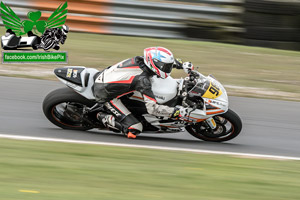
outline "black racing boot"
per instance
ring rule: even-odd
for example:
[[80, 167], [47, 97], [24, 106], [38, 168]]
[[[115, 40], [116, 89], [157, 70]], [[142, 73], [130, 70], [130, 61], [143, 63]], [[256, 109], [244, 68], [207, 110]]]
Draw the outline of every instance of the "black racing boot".
[[110, 128], [114, 131], [118, 131], [118, 132], [122, 130], [122, 125], [118, 122], [116, 121], [114, 116], [109, 114], [105, 114], [100, 112], [100, 113], [97, 114], [97, 118], [105, 127]]

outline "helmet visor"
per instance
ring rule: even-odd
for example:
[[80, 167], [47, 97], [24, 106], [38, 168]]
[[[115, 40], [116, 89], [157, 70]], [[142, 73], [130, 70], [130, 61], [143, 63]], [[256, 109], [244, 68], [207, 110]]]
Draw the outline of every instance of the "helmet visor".
[[171, 72], [173, 67], [173, 63], [165, 63], [155, 59], [154, 62], [155, 66], [157, 67], [162, 71], [166, 73], [170, 73]]

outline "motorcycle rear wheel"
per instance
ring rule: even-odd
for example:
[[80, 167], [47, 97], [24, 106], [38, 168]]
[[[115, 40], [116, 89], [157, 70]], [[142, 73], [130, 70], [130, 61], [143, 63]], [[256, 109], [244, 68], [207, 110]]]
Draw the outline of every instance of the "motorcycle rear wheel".
[[94, 103], [78, 94], [70, 88], [60, 88], [49, 93], [45, 98], [43, 102], [43, 111], [48, 120], [55, 125], [64, 129], [75, 130], [88, 130], [94, 128], [90, 125], [82, 120], [83, 111], [85, 107], [90, 107], [94, 105]]
[[226, 113], [216, 116], [212, 117], [214, 118], [217, 125], [217, 127], [213, 130], [210, 129], [205, 123], [206, 122], [201, 122], [194, 125], [190, 125], [184, 128], [192, 135], [197, 138], [205, 141], [218, 142], [222, 142], [230, 140], [234, 138], [239, 135], [242, 129], [242, 122], [239, 116], [233, 111], [229, 109]]

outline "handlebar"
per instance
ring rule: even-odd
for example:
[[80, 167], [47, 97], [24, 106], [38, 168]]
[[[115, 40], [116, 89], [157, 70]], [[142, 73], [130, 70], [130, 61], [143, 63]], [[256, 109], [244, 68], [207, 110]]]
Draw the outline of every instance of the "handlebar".
[[190, 70], [189, 75], [190, 79], [192, 80], [196, 79], [200, 79], [201, 83], [202, 82], [206, 80], [206, 76], [203, 75], [199, 72], [195, 70]]

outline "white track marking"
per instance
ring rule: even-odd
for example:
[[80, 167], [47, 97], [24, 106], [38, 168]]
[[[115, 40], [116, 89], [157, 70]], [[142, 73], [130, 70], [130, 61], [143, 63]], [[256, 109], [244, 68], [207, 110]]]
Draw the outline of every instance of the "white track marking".
[[273, 155], [256, 154], [231, 152], [221, 151], [204, 150], [198, 149], [179, 148], [173, 147], [166, 147], [147, 145], [122, 144], [122, 143], [100, 142], [90, 141], [76, 140], [64, 139], [50, 138], [36, 137], [28, 136], [14, 135], [0, 134], [0, 138], [4, 138], [20, 140], [44, 141], [54, 142], [69, 143], [82, 144], [103, 145], [109, 146], [126, 147], [136, 148], [153, 149], [159, 150], [176, 151], [190, 152], [197, 153], [209, 154], [226, 155], [239, 157], [248, 158], [259, 158], [263, 159], [282, 160], [300, 160], [300, 157], [279, 156]]

